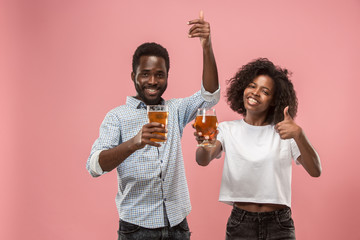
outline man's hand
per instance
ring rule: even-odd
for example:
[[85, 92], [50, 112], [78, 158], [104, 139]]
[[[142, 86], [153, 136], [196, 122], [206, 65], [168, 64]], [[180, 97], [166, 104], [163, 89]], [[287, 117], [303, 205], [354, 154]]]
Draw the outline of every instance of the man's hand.
[[152, 123], [145, 124], [135, 137], [133, 138], [133, 142], [137, 150], [142, 148], [146, 146], [144, 145], [149, 145], [157, 147], [158, 147], [162, 146], [158, 143], [149, 140], [154, 138], [157, 139], [166, 140], [166, 137], [155, 133], [166, 133], [167, 131], [164, 125], [156, 122], [152, 122]]
[[288, 112], [289, 106], [286, 106], [284, 110], [284, 120], [276, 124], [275, 128], [276, 130], [279, 134], [282, 140], [283, 139], [289, 139], [293, 138], [295, 139], [299, 137], [302, 131], [302, 129], [295, 123], [293, 119]]
[[210, 34], [210, 25], [208, 22], [204, 21], [204, 15], [202, 10], [201, 10], [199, 15], [199, 19], [192, 20], [188, 22], [188, 25], [192, 25], [189, 31], [189, 32], [188, 36], [191, 38], [199, 37], [200, 39], [201, 44], [203, 48], [212, 46], [211, 45]]
[[115, 147], [107, 150], [102, 151], [99, 156], [99, 163], [102, 170], [107, 172], [111, 171], [118, 166], [127, 158], [136, 151], [142, 148], [147, 144], [153, 146], [158, 147], [162, 146], [160, 144], [152, 141], [149, 139], [152, 138], [166, 140], [166, 137], [155, 133], [155, 132], [159, 133], [166, 133], [167, 131], [164, 126], [165, 125], [155, 122], [151, 123], [145, 124], [135, 137], [132, 138], [127, 141], [122, 143]]

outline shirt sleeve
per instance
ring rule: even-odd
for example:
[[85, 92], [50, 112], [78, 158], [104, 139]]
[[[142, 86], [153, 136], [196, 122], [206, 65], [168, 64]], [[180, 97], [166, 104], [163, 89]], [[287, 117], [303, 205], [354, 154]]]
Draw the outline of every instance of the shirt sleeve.
[[202, 83], [201, 88], [201, 95], [205, 101], [209, 102], [213, 101], [218, 102], [220, 99], [220, 85], [219, 87], [215, 92], [211, 93], [205, 90], [204, 86], [203, 85]]
[[94, 152], [90, 159], [90, 170], [94, 176], [99, 176], [105, 173], [102, 169], [99, 163], [99, 157], [100, 153], [104, 150], [99, 150]]
[[99, 162], [99, 156], [101, 151], [104, 150], [110, 149], [115, 147], [121, 143], [120, 139], [120, 135], [119, 120], [116, 115], [109, 112], [106, 116], [102, 123], [100, 127], [100, 131], [98, 139], [93, 144], [91, 152], [87, 162], [86, 167], [88, 171], [93, 177], [97, 177], [105, 173], [101, 168]]
[[299, 149], [294, 139], [290, 139], [291, 149], [291, 151], [292, 157], [297, 165], [301, 164], [297, 161], [298, 158], [301, 154]]

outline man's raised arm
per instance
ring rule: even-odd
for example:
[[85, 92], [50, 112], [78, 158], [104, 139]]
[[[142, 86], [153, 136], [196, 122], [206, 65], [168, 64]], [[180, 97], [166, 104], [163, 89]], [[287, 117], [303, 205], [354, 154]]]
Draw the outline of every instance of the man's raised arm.
[[204, 20], [204, 16], [203, 11], [200, 11], [199, 19], [192, 20], [187, 23], [190, 25], [192, 25], [189, 31], [189, 37], [192, 38], [199, 37], [203, 50], [203, 85], [206, 91], [212, 93], [216, 91], [219, 87], [217, 67], [212, 47], [210, 29], [210, 24]]

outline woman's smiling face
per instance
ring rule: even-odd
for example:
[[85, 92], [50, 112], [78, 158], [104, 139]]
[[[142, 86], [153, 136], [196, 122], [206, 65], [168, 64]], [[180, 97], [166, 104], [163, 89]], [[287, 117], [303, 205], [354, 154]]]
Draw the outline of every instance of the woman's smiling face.
[[248, 115], [248, 113], [251, 113], [259, 114], [263, 113], [266, 115], [270, 107], [273, 103], [274, 96], [275, 92], [275, 85], [273, 79], [266, 75], [259, 75], [248, 85], [244, 91], [244, 105]]

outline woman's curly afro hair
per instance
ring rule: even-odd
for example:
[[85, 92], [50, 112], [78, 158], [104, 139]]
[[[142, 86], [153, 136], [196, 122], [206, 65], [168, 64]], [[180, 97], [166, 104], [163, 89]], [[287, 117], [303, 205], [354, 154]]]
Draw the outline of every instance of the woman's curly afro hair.
[[244, 99], [243, 97], [244, 91], [255, 78], [261, 75], [267, 75], [273, 80], [275, 85], [274, 104], [270, 106], [266, 120], [269, 123], [275, 124], [284, 120], [284, 107], [289, 106], [288, 112], [293, 119], [296, 116], [298, 103], [295, 90], [291, 81], [289, 78], [290, 73], [287, 70], [273, 64], [272, 62], [265, 58], [259, 58], [241, 67], [235, 75], [235, 76], [227, 81], [228, 85], [226, 92], [227, 101], [233, 111], [246, 116], [246, 110], [244, 104]]

